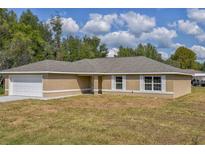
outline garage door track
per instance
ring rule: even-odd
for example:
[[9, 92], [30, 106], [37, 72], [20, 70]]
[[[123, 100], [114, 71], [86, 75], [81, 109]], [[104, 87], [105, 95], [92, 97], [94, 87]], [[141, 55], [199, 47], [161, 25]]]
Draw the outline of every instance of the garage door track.
[[22, 96], [0, 96], [0, 103], [5, 102], [15, 101], [20, 100], [30, 99], [30, 97]]

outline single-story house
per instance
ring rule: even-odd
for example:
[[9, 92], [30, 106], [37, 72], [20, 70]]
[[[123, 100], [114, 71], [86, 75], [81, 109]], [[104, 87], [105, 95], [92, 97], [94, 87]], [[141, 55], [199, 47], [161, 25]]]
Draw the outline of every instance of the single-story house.
[[186, 69], [186, 72], [190, 74], [192, 74], [192, 85], [195, 86], [205, 86], [205, 72], [197, 70], [190, 69]]
[[191, 83], [192, 75], [181, 69], [170, 66], [148, 58], [141, 56], [137, 57], [109, 58], [84, 59], [74, 62], [69, 62], [50, 60], [46, 60], [2, 71], [0, 73], [4, 75], [5, 81], [5, 93], [8, 95], [17, 95], [43, 97], [61, 97], [85, 93], [104, 94], [126, 94], [158, 97], [175, 98], [191, 93]]

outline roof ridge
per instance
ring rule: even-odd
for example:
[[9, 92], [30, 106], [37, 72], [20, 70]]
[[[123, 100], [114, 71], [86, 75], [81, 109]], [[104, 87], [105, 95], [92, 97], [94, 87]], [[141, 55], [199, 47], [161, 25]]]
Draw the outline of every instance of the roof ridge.
[[135, 58], [146, 57], [144, 56], [130, 56], [126, 57], [104, 57], [90, 58], [86, 58], [75, 61], [72, 62], [86, 61], [84, 60], [86, 60], [90, 61], [100, 59], [124, 59], [131, 58]]

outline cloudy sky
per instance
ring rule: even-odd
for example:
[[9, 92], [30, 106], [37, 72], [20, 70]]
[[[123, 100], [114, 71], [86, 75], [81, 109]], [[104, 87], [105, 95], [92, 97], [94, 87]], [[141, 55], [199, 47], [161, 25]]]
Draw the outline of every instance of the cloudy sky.
[[[44, 22], [49, 21], [50, 18], [58, 14], [62, 17], [63, 27], [63, 35], [75, 35], [82, 36], [86, 34], [91, 36], [94, 35], [100, 37], [103, 43], [106, 43], [109, 48], [109, 56], [113, 56], [117, 52], [117, 48], [121, 45], [128, 47], [136, 47], [140, 43], [151, 43], [155, 45], [164, 58], [168, 58], [173, 52], [179, 46], [183, 45], [194, 50], [196, 52], [199, 61], [205, 61], [205, 9], [31, 9], [34, 14], [38, 16], [40, 20]], [[24, 9], [13, 9], [19, 17]]]

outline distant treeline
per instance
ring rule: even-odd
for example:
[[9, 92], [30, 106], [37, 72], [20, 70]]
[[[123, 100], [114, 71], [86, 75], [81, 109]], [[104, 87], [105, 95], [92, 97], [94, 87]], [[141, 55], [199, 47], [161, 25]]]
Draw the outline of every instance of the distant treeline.
[[[62, 24], [61, 17], [57, 15], [51, 18], [50, 23], [44, 23], [36, 16], [29, 10], [24, 11], [18, 20], [16, 14], [12, 10], [4, 9], [0, 9], [0, 70], [9, 68], [47, 59], [53, 59], [67, 61], [74, 61], [86, 58], [106, 57], [108, 53], [108, 49], [105, 43], [104, 45], [99, 38], [95, 36], [91, 37], [85, 36], [81, 37], [77, 36], [72, 36], [62, 37]], [[119, 47], [119, 51], [116, 56], [120, 57], [133, 56], [145, 56], [156, 60], [165, 63], [172, 65], [179, 68], [190, 69], [205, 70], [205, 63], [203, 64], [196, 61], [197, 57], [195, 53], [191, 50], [185, 47], [179, 47], [176, 51], [170, 58], [166, 60], [162, 59], [161, 54], [157, 51], [156, 47], [151, 44], [140, 44], [135, 48], [129, 48], [121, 46]]]

